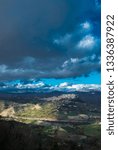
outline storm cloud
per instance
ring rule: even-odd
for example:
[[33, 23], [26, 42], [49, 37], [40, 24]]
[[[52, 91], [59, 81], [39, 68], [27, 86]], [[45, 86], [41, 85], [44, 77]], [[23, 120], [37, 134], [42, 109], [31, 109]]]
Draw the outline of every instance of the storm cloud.
[[0, 80], [12, 80], [16, 79], [37, 78], [60, 78], [77, 77], [82, 75], [86, 76], [93, 72], [97, 71], [100, 72], [100, 32], [100, 1], [98, 0], [34, 0], [5, 0], [0, 2]]

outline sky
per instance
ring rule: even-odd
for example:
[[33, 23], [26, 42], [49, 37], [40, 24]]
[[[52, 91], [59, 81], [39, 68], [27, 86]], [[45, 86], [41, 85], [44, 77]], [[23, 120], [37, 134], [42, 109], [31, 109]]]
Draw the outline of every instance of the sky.
[[58, 86], [63, 83], [74, 84], [74, 85], [81, 84], [100, 84], [101, 80], [100, 78], [101, 52], [101, 9], [100, 0], [16, 0], [2, 0], [0, 3], [0, 89], [10, 86], [12, 87], [15, 83], [21, 83], [25, 81], [29, 83], [33, 80], [43, 83], [46, 85]]

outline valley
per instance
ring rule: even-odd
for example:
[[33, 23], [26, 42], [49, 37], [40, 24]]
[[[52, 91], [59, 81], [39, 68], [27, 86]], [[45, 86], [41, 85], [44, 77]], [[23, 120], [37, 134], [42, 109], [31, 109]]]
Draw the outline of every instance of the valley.
[[[37, 93], [32, 94], [27, 92], [26, 97], [22, 93], [18, 94], [14, 94], [4, 93], [0, 94], [0, 125], [5, 124], [5, 128], [12, 128], [13, 132], [11, 134], [11, 138], [15, 136], [19, 136], [17, 132], [20, 132], [20, 135], [24, 136], [25, 133], [32, 138], [38, 139], [38, 137], [42, 139], [41, 143], [36, 140], [35, 142], [42, 145], [38, 145], [38, 149], [34, 148], [30, 150], [47, 150], [57, 150], [55, 149], [64, 150], [68, 149], [86, 150], [86, 148], [90, 148], [90, 150], [100, 150], [101, 123], [100, 92], [76, 93], [66, 93], [54, 92], [52, 93]], [[30, 132], [26, 133], [29, 128]], [[90, 143], [95, 143], [96, 141], [96, 145], [92, 144]], [[12, 150], [16, 150], [13, 147]], [[18, 145], [20, 143], [17, 143], [17, 147]], [[3, 132], [1, 131], [0, 135]], [[28, 144], [26, 141], [26, 145]]]

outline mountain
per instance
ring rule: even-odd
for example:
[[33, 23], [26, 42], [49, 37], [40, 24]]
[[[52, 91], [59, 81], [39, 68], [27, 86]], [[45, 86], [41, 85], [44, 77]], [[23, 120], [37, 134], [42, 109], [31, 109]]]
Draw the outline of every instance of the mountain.
[[13, 115], [15, 119], [26, 117], [30, 118], [34, 117], [35, 118], [45, 119], [66, 120], [70, 120], [70, 118], [75, 118], [75, 120], [81, 120], [81, 115], [86, 116], [86, 118], [93, 118], [93, 121], [95, 116], [99, 118], [100, 120], [100, 102], [101, 104], [100, 96], [100, 92], [83, 92], [65, 93], [54, 91], [51, 93], [18, 93], [14, 94], [8, 93], [4, 93], [0, 94], [0, 99], [2, 99], [1, 104], [1, 108], [3, 108], [3, 103], [4, 105], [4, 109], [2, 109], [2, 111], [0, 115], [3, 117], [13, 117]]

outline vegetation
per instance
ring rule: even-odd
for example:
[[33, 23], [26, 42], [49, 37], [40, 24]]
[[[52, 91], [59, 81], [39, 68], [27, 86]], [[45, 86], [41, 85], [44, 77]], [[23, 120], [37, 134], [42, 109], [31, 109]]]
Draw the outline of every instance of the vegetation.
[[89, 125], [83, 125], [81, 126], [81, 130], [83, 130], [85, 135], [90, 136], [100, 137], [101, 133], [101, 129], [100, 125], [96, 124], [93, 124]]
[[0, 149], [5, 150], [100, 150], [101, 129], [100, 124], [100, 107], [93, 103], [88, 103], [80, 99], [74, 95], [69, 94], [69, 96], [65, 94], [60, 96], [48, 97], [43, 101], [38, 101], [34, 103], [26, 103], [21, 103], [9, 101], [0, 101]]
[[[94, 150], [100, 150], [100, 139], [97, 134], [93, 136], [94, 132], [93, 131], [93, 135], [91, 131], [90, 130], [95, 127], [92, 125], [80, 127], [81, 126], [76, 127], [70, 126], [45, 126], [26, 124], [16, 122], [12, 121], [5, 121], [1, 120], [0, 123], [0, 148], [3, 150], [68, 150], [87, 150], [85, 149]], [[82, 132], [81, 131], [78, 130], [76, 133], [76, 130], [77, 128], [83, 131]], [[96, 128], [100, 128], [100, 126], [96, 126]], [[84, 132], [84, 135], [79, 134], [82, 133], [83, 132]], [[89, 133], [89, 137], [88, 135], [85, 135]], [[72, 131], [73, 129], [73, 133]]]
[[4, 102], [2, 101], [0, 101], [0, 112], [2, 112], [4, 110], [5, 106]]
[[50, 118], [55, 119], [57, 116], [57, 110], [56, 106], [52, 103], [46, 103], [42, 105], [41, 106], [40, 108], [36, 108], [32, 105], [26, 107], [22, 110], [19, 111], [15, 114], [18, 116], [24, 117], [28, 117], [43, 118]]

